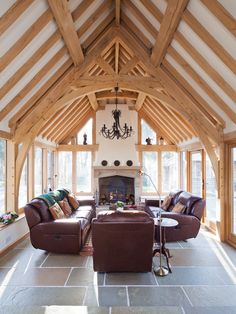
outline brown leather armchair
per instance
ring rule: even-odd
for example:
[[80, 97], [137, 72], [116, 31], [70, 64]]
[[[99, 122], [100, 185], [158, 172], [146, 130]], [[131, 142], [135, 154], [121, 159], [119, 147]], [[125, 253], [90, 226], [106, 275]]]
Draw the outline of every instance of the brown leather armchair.
[[[206, 201], [200, 197], [196, 196], [190, 193], [178, 190], [176, 191], [170, 192], [172, 199], [167, 211], [162, 211], [161, 216], [168, 218], [172, 218], [178, 221], [178, 226], [166, 228], [165, 234], [166, 236], [166, 242], [171, 242], [185, 240], [196, 237], [199, 231], [202, 217], [204, 212]], [[151, 200], [145, 200], [145, 211], [152, 217], [157, 217], [159, 210], [159, 201]], [[184, 205], [185, 205], [185, 209], [184, 213], [178, 213], [172, 212], [173, 207], [179, 202]], [[159, 239], [156, 240], [159, 241]]]
[[94, 271], [105, 272], [147, 272], [152, 270], [152, 252], [154, 236], [154, 221], [148, 214], [142, 211], [133, 210], [115, 211], [111, 210], [100, 212], [98, 215], [92, 222], [92, 239], [94, 252], [93, 253], [93, 263]]

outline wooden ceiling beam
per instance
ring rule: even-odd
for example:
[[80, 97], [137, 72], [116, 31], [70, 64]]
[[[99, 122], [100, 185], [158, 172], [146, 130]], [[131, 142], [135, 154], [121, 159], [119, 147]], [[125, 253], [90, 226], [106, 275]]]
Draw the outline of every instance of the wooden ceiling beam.
[[229, 107], [223, 100], [208, 84], [191, 66], [174, 48], [170, 46], [168, 50], [168, 52], [174, 60], [180, 64], [184, 69], [193, 79], [210, 97], [217, 105], [217, 106], [222, 109], [235, 124], [236, 122], [236, 112]]
[[141, 109], [146, 98], [146, 94], [145, 94], [141, 92], [140, 94], [139, 92], [137, 99], [136, 98], [135, 110], [138, 111]]
[[4, 70], [15, 58], [38, 34], [52, 19], [52, 14], [50, 10], [49, 9], [43, 13], [20, 38], [11, 47], [0, 59], [0, 72]]
[[167, 49], [171, 42], [173, 38], [175, 32], [181, 20], [182, 16], [183, 13], [187, 5], [189, 0], [168, 0], [168, 4], [161, 24], [160, 26], [160, 30], [156, 39], [156, 41], [152, 51], [151, 58], [152, 63], [153, 62], [154, 66], [158, 67], [161, 63], [166, 53]]
[[115, 74], [115, 72], [109, 63], [105, 61], [102, 57], [98, 57], [96, 58], [96, 62], [107, 74], [111, 75]]
[[236, 92], [234, 88], [232, 88], [230, 84], [225, 81], [223, 77], [215, 70], [213, 66], [211, 66], [207, 60], [191, 45], [181, 33], [177, 31], [174, 37], [177, 41], [191, 56], [206, 73], [221, 87], [230, 98], [236, 102]]
[[51, 58], [29, 82], [24, 88], [22, 88], [20, 92], [7, 104], [5, 106], [0, 112], [0, 121], [8, 115], [18, 104], [40, 81], [55, 65], [67, 52], [67, 48], [63, 47]]
[[163, 61], [163, 65], [176, 79], [176, 84], [177, 84], [184, 90], [185, 90], [186, 95], [187, 93], [191, 99], [192, 98], [194, 103], [195, 103], [196, 108], [203, 113], [208, 120], [215, 126], [218, 124], [222, 126], [223, 127], [225, 127], [225, 122], [223, 118], [210, 106], [200, 94], [195, 91], [195, 90], [181, 74], [166, 60]]
[[115, 73], [118, 74], [119, 70], [119, 42], [116, 42], [115, 47]]
[[235, 18], [231, 15], [229, 11], [228, 11], [217, 1], [201, 0], [202, 3], [210, 10], [212, 14], [214, 14], [227, 29], [232, 33], [235, 38], [236, 36], [236, 23]]
[[185, 21], [192, 29], [209, 47], [222, 61], [235, 75], [236, 73], [236, 61], [234, 57], [224, 49], [224, 47], [213, 37], [191, 13], [187, 10], [186, 9], [183, 15], [183, 21]]
[[83, 62], [84, 58], [83, 52], [77, 35], [72, 17], [67, 0], [62, 0], [58, 1], [52, 0], [48, 0], [48, 2], [53, 13], [53, 14], [58, 26], [68, 50], [73, 61], [75, 66], [79, 65]]
[[129, 71], [133, 69], [137, 64], [139, 60], [138, 59], [135, 55], [134, 57], [125, 64], [126, 65], [122, 67], [119, 73], [120, 75], [124, 75], [129, 73]]
[[92, 108], [93, 108], [94, 111], [97, 111], [98, 110], [98, 106], [97, 99], [95, 93], [92, 93], [88, 95], [88, 98]]
[[0, 36], [11, 26], [26, 9], [32, 4], [34, 0], [17, 0], [7, 11], [0, 19]]
[[89, 7], [93, 2], [95, 0], [83, 0], [76, 8], [72, 13], [72, 17], [73, 21], [77, 21], [82, 15]]
[[120, 17], [121, 5], [120, 1], [121, 3], [121, 0], [116, 0], [115, 5], [115, 9], [116, 15], [115, 13], [116, 17], [116, 26], [119, 26], [120, 24]]
[[[138, 99], [137, 98], [137, 92], [127, 91], [125, 90], [121, 92], [123, 93], [118, 93], [117, 96], [117, 98], [126, 98], [134, 100]], [[96, 97], [98, 101], [99, 100], [110, 98], [115, 99], [116, 97], [115, 93], [113, 93], [110, 91], [104, 91], [96, 93]]]

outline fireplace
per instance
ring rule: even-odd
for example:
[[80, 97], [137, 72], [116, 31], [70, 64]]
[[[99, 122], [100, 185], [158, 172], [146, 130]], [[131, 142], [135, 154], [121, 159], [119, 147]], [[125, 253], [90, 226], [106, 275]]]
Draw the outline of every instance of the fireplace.
[[118, 201], [122, 201], [127, 204], [134, 204], [135, 195], [134, 178], [123, 176], [117, 175], [113, 175], [115, 176], [111, 176], [99, 178], [99, 203], [102, 204], [107, 204], [114, 203]]

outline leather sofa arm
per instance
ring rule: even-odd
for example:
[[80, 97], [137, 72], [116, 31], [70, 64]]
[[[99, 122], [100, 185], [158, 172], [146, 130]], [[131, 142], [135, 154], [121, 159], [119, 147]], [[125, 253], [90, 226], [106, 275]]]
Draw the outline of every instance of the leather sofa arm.
[[197, 223], [195, 222], [200, 223], [199, 219], [195, 217], [196, 216], [182, 214], [170, 212], [162, 212], [162, 218], [170, 218], [174, 219], [178, 221], [179, 225], [192, 224]]
[[64, 218], [66, 219], [54, 220], [50, 222], [43, 222], [38, 224], [32, 228], [35, 232], [36, 230], [41, 233], [46, 234], [80, 234], [81, 232], [81, 224], [79, 219], [73, 218]]
[[87, 205], [93, 206], [94, 209], [95, 207], [95, 201], [90, 199], [91, 200], [78, 200], [79, 204], [79, 206], [89, 206]]
[[27, 223], [30, 229], [41, 222], [41, 218], [40, 215], [35, 207], [31, 206], [30, 204], [26, 204], [26, 206], [24, 208], [25, 215]]
[[159, 205], [159, 200], [145, 199], [145, 206], [161, 207]]

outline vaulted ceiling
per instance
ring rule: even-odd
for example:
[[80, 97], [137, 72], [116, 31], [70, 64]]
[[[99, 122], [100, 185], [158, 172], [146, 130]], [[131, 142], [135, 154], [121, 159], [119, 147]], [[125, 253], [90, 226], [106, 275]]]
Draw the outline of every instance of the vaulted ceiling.
[[57, 143], [66, 143], [97, 110], [102, 110], [104, 104], [112, 103], [114, 96], [110, 89], [118, 82], [123, 91], [120, 95], [120, 101], [139, 113], [152, 127], [170, 143], [178, 144], [195, 136], [215, 142], [220, 140], [220, 129], [226, 133], [236, 130], [236, 2], [232, 0], [103, 0], [6, 0], [0, 2], [0, 129], [19, 143], [29, 135], [31, 141], [36, 135]]

